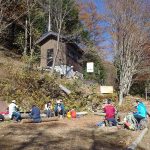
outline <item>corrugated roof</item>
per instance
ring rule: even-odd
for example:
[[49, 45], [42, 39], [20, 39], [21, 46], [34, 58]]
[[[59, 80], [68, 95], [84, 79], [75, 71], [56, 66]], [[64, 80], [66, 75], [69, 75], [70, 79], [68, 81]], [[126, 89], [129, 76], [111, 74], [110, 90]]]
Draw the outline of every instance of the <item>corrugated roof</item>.
[[[36, 44], [40, 44], [42, 41], [51, 36], [57, 37], [58, 34], [52, 31], [50, 31], [46, 33], [41, 36], [39, 40], [36, 41]], [[60, 38], [67, 39], [63, 36], [60, 36]]]
[[[46, 33], [41, 36], [39, 40], [36, 41], [36, 44], [40, 44], [45, 40], [49, 38], [50, 36], [57, 37], [58, 33], [51, 31], [50, 31]], [[66, 41], [67, 42], [66, 43], [71, 44], [75, 46], [79, 49], [80, 49], [81, 52], [85, 52], [78, 46], [78, 44], [74, 42], [68, 42], [67, 43], [68, 39], [67, 35], [66, 37], [61, 35], [60, 34], [60, 38]]]

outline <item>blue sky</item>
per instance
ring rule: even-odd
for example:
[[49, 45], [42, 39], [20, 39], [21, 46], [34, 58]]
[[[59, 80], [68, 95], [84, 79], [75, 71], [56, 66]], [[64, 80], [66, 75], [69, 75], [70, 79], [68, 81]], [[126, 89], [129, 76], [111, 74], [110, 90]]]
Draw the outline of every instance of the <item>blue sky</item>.
[[94, 0], [94, 2], [95, 2], [99, 12], [102, 13], [106, 12], [105, 11], [105, 5], [104, 0]]
[[[105, 14], [106, 6], [105, 7], [105, 2], [104, 1], [106, 0], [94, 0], [95, 3], [97, 7], [98, 12], [101, 14]], [[105, 42], [101, 43], [102, 46], [106, 46], [111, 45], [112, 40], [111, 39], [110, 35], [108, 33], [104, 33], [103, 36], [103, 37], [105, 40]], [[107, 57], [106, 55], [106, 60], [111, 61], [113, 60], [112, 50], [113, 49], [109, 48], [106, 50], [108, 53]], [[101, 25], [105, 27], [105, 26], [109, 25], [105, 22], [102, 22]]]

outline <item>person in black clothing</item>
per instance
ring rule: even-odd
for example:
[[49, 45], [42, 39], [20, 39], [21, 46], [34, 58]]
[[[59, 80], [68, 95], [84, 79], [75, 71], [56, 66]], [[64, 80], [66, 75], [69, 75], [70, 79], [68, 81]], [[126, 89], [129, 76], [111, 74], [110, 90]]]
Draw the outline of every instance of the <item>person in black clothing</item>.
[[40, 123], [41, 121], [40, 110], [37, 106], [33, 105], [32, 108], [30, 116], [33, 120], [34, 123]]

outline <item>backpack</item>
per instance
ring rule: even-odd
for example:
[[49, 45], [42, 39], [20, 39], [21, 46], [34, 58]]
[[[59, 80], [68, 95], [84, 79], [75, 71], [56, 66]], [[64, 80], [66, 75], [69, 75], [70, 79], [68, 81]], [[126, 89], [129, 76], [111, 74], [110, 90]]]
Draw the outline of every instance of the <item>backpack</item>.
[[136, 119], [134, 118], [133, 113], [128, 113], [125, 117], [124, 119], [124, 123], [125, 127], [126, 127], [131, 130], [137, 130], [138, 126], [138, 123]]
[[4, 117], [1, 113], [0, 116], [0, 121], [4, 121]]

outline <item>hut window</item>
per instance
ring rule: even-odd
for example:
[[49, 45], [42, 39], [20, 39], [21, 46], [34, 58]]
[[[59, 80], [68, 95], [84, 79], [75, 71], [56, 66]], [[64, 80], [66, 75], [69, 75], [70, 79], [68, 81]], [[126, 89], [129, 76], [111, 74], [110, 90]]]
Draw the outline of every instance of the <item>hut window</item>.
[[53, 49], [48, 49], [47, 52], [47, 66], [51, 67], [53, 64], [53, 57], [54, 53]]

